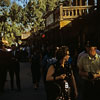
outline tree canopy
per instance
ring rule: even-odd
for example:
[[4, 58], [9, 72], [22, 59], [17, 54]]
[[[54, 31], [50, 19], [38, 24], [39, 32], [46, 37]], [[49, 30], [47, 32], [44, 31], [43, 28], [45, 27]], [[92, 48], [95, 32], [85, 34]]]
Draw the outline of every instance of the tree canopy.
[[26, 31], [26, 29], [29, 30], [34, 29], [38, 30], [42, 30], [45, 27], [44, 22], [43, 15], [48, 11], [46, 10], [51, 11], [55, 9], [55, 8], [61, 0], [13, 0], [13, 2], [10, 1], [12, 0], [0, 0], [0, 31], [1, 37], [7, 41], [9, 45], [14, 44], [12, 43], [18, 42], [18, 38], [16, 37], [20, 37], [22, 33]]

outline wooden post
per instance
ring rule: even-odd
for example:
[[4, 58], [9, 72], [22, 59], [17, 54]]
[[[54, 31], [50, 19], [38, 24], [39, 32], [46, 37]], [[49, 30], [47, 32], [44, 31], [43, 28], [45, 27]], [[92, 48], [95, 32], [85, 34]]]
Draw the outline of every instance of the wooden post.
[[78, 9], [75, 9], [75, 16], [78, 16], [78, 12], [77, 14]]
[[72, 6], [72, 0], [69, 1], [69, 6]]
[[72, 16], [74, 16], [74, 10], [72, 8], [71, 13], [72, 11]]
[[76, 0], [73, 0], [73, 6], [76, 6]]
[[82, 0], [80, 0], [80, 6], [82, 6]]
[[78, 6], [78, 0], [76, 0], [76, 6]]
[[73, 6], [78, 6], [78, 0], [73, 0]]
[[63, 3], [60, 3], [60, 20], [63, 20]]
[[79, 9], [79, 16], [83, 15], [82, 14], [82, 9]]

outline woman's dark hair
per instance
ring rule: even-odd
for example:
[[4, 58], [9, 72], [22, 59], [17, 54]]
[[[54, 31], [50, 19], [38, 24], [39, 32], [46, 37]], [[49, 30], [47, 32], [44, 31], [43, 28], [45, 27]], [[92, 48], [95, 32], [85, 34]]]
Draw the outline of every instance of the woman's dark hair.
[[67, 55], [67, 51], [69, 51], [69, 48], [66, 46], [63, 46], [59, 47], [59, 48], [56, 53], [56, 57], [58, 61], [60, 60]]

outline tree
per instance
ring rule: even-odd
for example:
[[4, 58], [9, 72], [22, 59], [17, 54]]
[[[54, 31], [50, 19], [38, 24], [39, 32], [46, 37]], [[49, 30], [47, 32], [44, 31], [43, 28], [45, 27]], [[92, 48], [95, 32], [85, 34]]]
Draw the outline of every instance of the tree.
[[10, 0], [0, 0], [0, 6], [4, 7], [5, 5], [7, 8], [10, 4], [11, 3]]
[[2, 8], [0, 15], [1, 13], [0, 18], [0, 30], [1, 36], [4, 41], [7, 41], [8, 45], [10, 45], [16, 42], [16, 36], [20, 36], [21, 35], [21, 31], [22, 31], [20, 27], [21, 27], [20, 19], [21, 13], [20, 15], [21, 11], [21, 7], [19, 6], [15, 3], [13, 3], [11, 7], [11, 5], [8, 5], [8, 1], [10, 0], [1, 0], [0, 4], [1, 10]]
[[38, 30], [42, 29], [44, 27], [43, 16], [44, 12], [45, 14], [46, 8], [46, 0], [37, 0], [39, 1], [30, 0], [25, 8], [27, 12], [26, 11], [27, 15], [27, 16], [29, 20], [30, 25], [32, 25], [32, 27], [37, 28], [38, 28]]
[[[11, 4], [10, 0], [0, 0], [0, 9], [1, 7], [0, 12], [0, 31], [1, 35], [3, 38], [4, 39], [8, 41], [10, 45], [15, 42], [16, 42], [16, 35], [21, 36], [21, 32], [22, 33], [26, 31], [26, 29], [30, 30], [34, 28], [37, 31], [44, 29], [45, 26], [43, 16], [47, 13], [47, 9], [48, 7], [48, 11], [52, 11], [53, 10], [58, 6], [60, 1], [63, 1], [61, 0], [14, 0], [13, 4], [12, 2]], [[19, 6], [18, 2], [21, 2]]]
[[50, 11], [54, 10], [57, 6], [60, 0], [47, 0], [48, 10]]
[[10, 17], [12, 21], [14, 21], [18, 23], [20, 23], [22, 15], [22, 7], [17, 4], [15, 3], [17, 2], [13, 2], [13, 3], [10, 9], [9, 10], [9, 17]]

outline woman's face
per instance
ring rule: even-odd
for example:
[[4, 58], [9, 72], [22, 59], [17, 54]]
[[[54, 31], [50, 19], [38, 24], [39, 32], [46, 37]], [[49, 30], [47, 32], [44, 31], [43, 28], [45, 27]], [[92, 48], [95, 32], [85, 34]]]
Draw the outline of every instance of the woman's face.
[[67, 60], [68, 62], [68, 60], [70, 56], [70, 55], [69, 51], [66, 51], [66, 56], [64, 57], [66, 62]]

